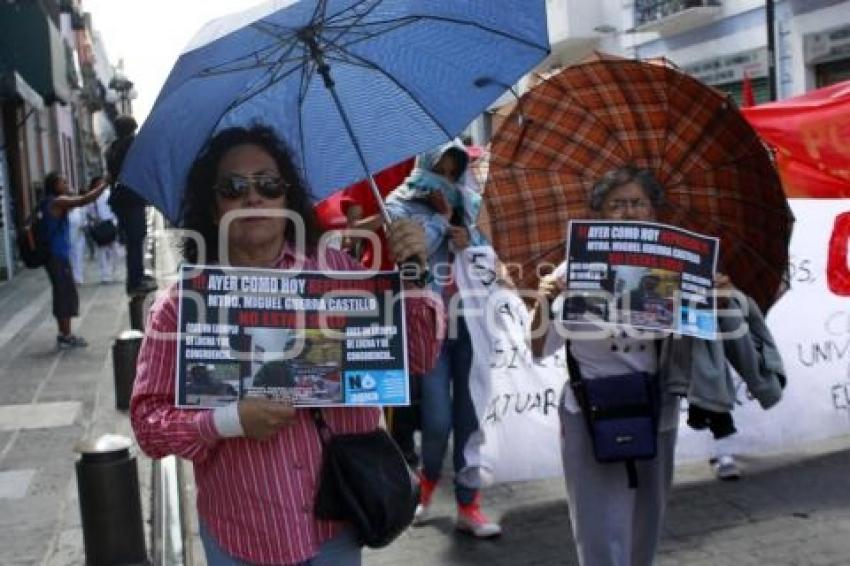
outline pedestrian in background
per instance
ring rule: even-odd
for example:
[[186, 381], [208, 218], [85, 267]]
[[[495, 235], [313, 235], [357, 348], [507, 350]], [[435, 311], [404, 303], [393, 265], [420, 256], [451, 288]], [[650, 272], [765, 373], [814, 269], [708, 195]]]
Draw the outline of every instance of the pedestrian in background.
[[79, 299], [70, 261], [71, 255], [71, 242], [70, 225], [68, 217], [71, 211], [85, 206], [97, 199], [107, 185], [103, 181], [87, 194], [78, 196], [72, 195], [66, 178], [52, 171], [45, 177], [44, 184], [46, 197], [41, 205], [43, 218], [42, 227], [45, 239], [48, 244], [48, 258], [45, 266], [51, 283], [52, 293], [53, 314], [56, 319], [59, 333], [57, 337], [57, 346], [61, 349], [87, 346], [87, 342], [82, 338], [71, 333], [71, 319], [79, 315]]
[[145, 213], [147, 202], [129, 187], [118, 181], [123, 162], [135, 138], [135, 133], [138, 127], [135, 119], [130, 116], [123, 115], [116, 118], [115, 127], [118, 138], [111, 144], [106, 153], [107, 167], [110, 176], [114, 181], [109, 202], [118, 220], [120, 230], [123, 234], [126, 248], [126, 292], [131, 295], [150, 292], [156, 288], [155, 280], [144, 273], [144, 255], [143, 251], [146, 233], [146, 218]]
[[[420, 422], [422, 435], [421, 450], [422, 463], [420, 504], [416, 513], [415, 524], [422, 524], [431, 518], [432, 498], [441, 476], [449, 438], [453, 434], [453, 457], [455, 497], [457, 504], [456, 528], [481, 539], [501, 535], [501, 527], [482, 511], [480, 493], [477, 485], [471, 485], [464, 473], [467, 467], [465, 448], [469, 438], [480, 428], [470, 392], [469, 379], [472, 362], [472, 343], [464, 318], [460, 313], [446, 313], [450, 316], [448, 326], [450, 334], [444, 342], [435, 368], [421, 378]], [[406, 180], [388, 196], [386, 206], [391, 218], [411, 218], [423, 226], [427, 240], [429, 270], [440, 277], [434, 280], [433, 289], [442, 296], [445, 305], [453, 304], [452, 299], [458, 290], [452, 275], [454, 253], [480, 241], [481, 236], [470, 221], [461, 187], [469, 160], [463, 145], [455, 141], [418, 156], [414, 169]], [[415, 411], [415, 406], [401, 411]]]
[[85, 280], [85, 270], [87, 239], [86, 232], [88, 228], [87, 206], [82, 206], [71, 209], [67, 215], [69, 234], [70, 256], [70, 261], [74, 280], [77, 285], [82, 285]]
[[[100, 275], [100, 283], [107, 284], [114, 282], [116, 262], [119, 255], [119, 243], [117, 237], [106, 243], [95, 243], [96, 252]], [[88, 206], [87, 211], [89, 225], [93, 226], [100, 222], [111, 222], [116, 226], [118, 222], [116, 216], [108, 203], [111, 196], [111, 186], [107, 185], [105, 189], [96, 200]], [[95, 176], [89, 184], [89, 191], [103, 182], [103, 176]]]

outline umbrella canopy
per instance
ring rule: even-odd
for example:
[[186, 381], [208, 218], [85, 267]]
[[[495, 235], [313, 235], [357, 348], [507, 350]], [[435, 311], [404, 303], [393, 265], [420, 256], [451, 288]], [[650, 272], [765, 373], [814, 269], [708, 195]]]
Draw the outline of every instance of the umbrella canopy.
[[794, 220], [769, 155], [756, 134], [727, 97], [668, 66], [627, 60], [603, 59], [569, 68], [541, 83], [525, 94], [492, 141], [485, 200], [491, 217], [495, 249], [523, 288], [535, 288], [537, 281], [536, 266], [547, 261], [557, 265], [565, 256], [566, 224], [571, 219], [589, 218], [588, 197], [595, 182], [606, 172], [629, 164], [652, 170], [666, 190], [666, 202], [660, 211], [660, 221], [721, 238], [720, 269], [732, 276], [733, 282], [767, 310], [787, 286], [788, 245]]
[[213, 133], [225, 128], [261, 122], [269, 125], [287, 142], [302, 173], [317, 200], [348, 184], [452, 138], [549, 52], [545, 0], [427, 0], [274, 0], [238, 14], [213, 21], [200, 31], [177, 61], [126, 159], [120, 179], [163, 211], [170, 220], [177, 221], [188, 168]]

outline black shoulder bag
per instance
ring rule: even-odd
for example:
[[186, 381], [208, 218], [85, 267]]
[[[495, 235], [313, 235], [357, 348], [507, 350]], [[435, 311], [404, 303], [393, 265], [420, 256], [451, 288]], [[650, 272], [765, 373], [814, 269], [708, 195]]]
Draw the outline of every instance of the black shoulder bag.
[[100, 247], [111, 245], [117, 239], [118, 231], [114, 222], [110, 219], [104, 219], [100, 216], [98, 204], [95, 201], [94, 205], [95, 217], [94, 221], [89, 227], [89, 233], [93, 241]]
[[651, 375], [645, 372], [636, 372], [584, 380], [577, 363], [570, 350], [570, 343], [566, 342], [566, 349], [570, 378], [569, 384], [582, 411], [590, 436], [596, 460], [601, 463], [625, 462], [629, 488], [637, 488], [636, 460], [651, 459], [656, 456], [661, 399], [657, 375]]
[[399, 448], [385, 430], [380, 428], [370, 432], [357, 434], [333, 434], [324, 419], [320, 410], [313, 408], [312, 414], [323, 445], [323, 460], [319, 487], [315, 500], [316, 518], [350, 522], [355, 528], [361, 543], [372, 548], [381, 548], [392, 542], [411, 524], [419, 498], [419, 481], [406, 462]]

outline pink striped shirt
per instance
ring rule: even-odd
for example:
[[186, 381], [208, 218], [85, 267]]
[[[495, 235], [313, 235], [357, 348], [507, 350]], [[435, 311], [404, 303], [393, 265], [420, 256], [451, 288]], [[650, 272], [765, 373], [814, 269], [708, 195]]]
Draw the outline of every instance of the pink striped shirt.
[[[217, 433], [210, 410], [188, 410], [174, 408], [175, 386], [176, 340], [162, 338], [162, 333], [174, 333], [177, 328], [177, 294], [173, 288], [161, 296], [150, 311], [148, 329], [139, 354], [136, 379], [131, 404], [131, 420], [139, 445], [152, 458], [174, 455], [193, 461], [197, 489], [197, 508], [201, 520], [223, 549], [234, 557], [256, 564], [290, 564], [304, 561], [315, 555], [321, 543], [337, 534], [343, 524], [315, 519], [313, 505], [321, 464], [322, 446], [309, 410], [298, 410], [296, 422], [265, 442], [242, 438], [223, 439]], [[435, 350], [438, 311], [426, 297], [405, 299], [408, 332], [408, 355], [428, 359]], [[378, 424], [380, 410], [376, 408], [329, 408], [322, 411], [333, 432], [343, 433], [373, 430]], [[340, 270], [363, 269], [347, 255], [329, 249], [326, 259], [327, 267]], [[291, 268], [297, 258], [286, 248], [276, 263], [277, 268]], [[316, 259], [300, 258], [304, 270], [319, 270]]]

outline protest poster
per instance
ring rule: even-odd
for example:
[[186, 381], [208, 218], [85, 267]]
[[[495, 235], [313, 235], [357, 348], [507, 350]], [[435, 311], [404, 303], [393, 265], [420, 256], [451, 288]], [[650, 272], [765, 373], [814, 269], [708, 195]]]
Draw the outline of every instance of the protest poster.
[[297, 406], [362, 406], [409, 405], [409, 391], [403, 302], [399, 272], [314, 272], [183, 265], [179, 274], [178, 362], [176, 369], [176, 406], [187, 408], [206, 408], [224, 405], [243, 398], [266, 398], [290, 401]]
[[713, 280], [718, 258], [718, 238], [706, 236], [664, 224], [628, 221], [571, 221], [568, 226], [566, 283], [567, 289], [564, 312], [565, 322], [627, 325], [637, 329], [669, 332], [713, 340], [716, 333], [716, 302], [713, 292]]

